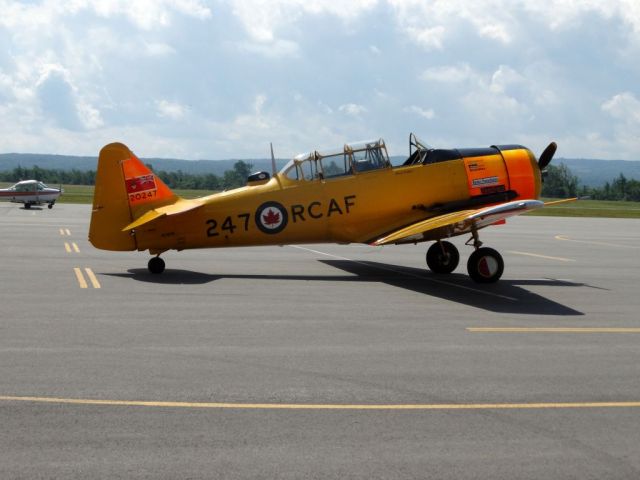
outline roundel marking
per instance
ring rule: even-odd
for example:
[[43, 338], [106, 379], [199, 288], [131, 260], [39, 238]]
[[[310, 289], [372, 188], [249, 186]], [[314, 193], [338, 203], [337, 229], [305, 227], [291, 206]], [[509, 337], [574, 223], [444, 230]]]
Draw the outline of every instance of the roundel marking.
[[264, 203], [257, 208], [255, 216], [256, 225], [263, 233], [270, 234], [276, 234], [284, 230], [288, 222], [288, 213], [286, 209], [282, 204], [272, 201]]

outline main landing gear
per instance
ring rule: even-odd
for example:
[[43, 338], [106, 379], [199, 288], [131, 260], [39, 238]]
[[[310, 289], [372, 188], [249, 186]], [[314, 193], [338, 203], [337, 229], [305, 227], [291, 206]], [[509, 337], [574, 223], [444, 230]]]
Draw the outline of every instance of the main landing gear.
[[[504, 269], [504, 262], [502, 256], [494, 249], [482, 246], [476, 230], [472, 231], [472, 238], [465, 244], [474, 246], [475, 250], [470, 256], [467, 262], [467, 271], [472, 280], [478, 283], [493, 283], [498, 281], [502, 276]], [[427, 265], [433, 273], [446, 274], [453, 272], [458, 265], [459, 261], [459, 253], [456, 247], [450, 242], [439, 240], [428, 249], [426, 256]]]
[[158, 256], [151, 258], [148, 263], [148, 269], [150, 273], [157, 274], [161, 274], [165, 269], [165, 263], [163, 259], [162, 259]]

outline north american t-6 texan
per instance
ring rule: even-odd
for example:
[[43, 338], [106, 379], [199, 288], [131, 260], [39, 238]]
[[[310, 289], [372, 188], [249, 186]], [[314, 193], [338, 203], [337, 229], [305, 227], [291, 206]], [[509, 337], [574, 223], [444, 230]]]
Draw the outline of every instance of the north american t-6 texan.
[[156, 274], [164, 272], [165, 262], [159, 255], [169, 250], [226, 247], [320, 243], [361, 243], [375, 246], [433, 241], [426, 254], [427, 265], [435, 274], [450, 274], [459, 264], [459, 251], [447, 238], [465, 234], [471, 235], [467, 244], [474, 249], [467, 262], [468, 273], [474, 281], [482, 283], [496, 282], [503, 275], [504, 261], [496, 250], [482, 246], [478, 230], [502, 222], [508, 217], [545, 206], [540, 199], [542, 174], [557, 149], [553, 141], [537, 159], [529, 149], [518, 145], [499, 145], [486, 148], [454, 149], [434, 149], [410, 134], [409, 156], [402, 165], [392, 167], [384, 140], [355, 143], [333, 151], [314, 151], [296, 156], [277, 173], [272, 155], [273, 173], [258, 172], [249, 176], [246, 186], [194, 199], [184, 199], [178, 196], [122, 143], [111, 143], [102, 149], [99, 156], [89, 235], [90, 242], [97, 248], [115, 251], [148, 251], [153, 256], [148, 263], [149, 271]]

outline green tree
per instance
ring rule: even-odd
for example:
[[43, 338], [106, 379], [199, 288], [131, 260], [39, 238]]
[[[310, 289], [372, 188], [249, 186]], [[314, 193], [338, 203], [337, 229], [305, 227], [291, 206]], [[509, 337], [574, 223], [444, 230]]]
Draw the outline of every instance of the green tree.
[[577, 176], [573, 175], [569, 168], [563, 164], [559, 166], [550, 165], [546, 167], [546, 172], [544, 175], [542, 192], [542, 196], [549, 197], [568, 198], [577, 196], [578, 188], [578, 180]]

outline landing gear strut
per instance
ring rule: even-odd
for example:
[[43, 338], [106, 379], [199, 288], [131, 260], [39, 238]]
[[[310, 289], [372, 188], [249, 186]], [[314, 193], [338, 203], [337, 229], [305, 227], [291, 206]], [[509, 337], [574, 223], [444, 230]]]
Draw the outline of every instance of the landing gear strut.
[[148, 269], [151, 273], [156, 274], [161, 274], [165, 269], [165, 263], [163, 259], [162, 259], [158, 256], [151, 258], [148, 263]]

